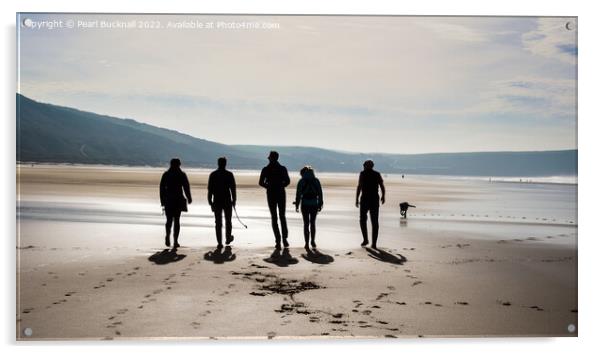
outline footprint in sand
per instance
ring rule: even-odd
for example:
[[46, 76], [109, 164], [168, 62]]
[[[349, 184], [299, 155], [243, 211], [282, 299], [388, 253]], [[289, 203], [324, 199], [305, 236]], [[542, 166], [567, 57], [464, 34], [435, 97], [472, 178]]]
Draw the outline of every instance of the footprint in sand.
[[539, 307], [540, 306], [534, 305], [529, 307], [531, 309], [533, 309], [539, 311], [544, 311], [544, 309]]
[[470, 304], [467, 302], [462, 301], [458, 301], [456, 302], [455, 303], [455, 304], [459, 305], [463, 305], [465, 306]]
[[406, 305], [406, 302], [395, 302], [396, 304], [401, 305]]
[[414, 286], [419, 285], [423, 283], [422, 281], [416, 281], [411, 285]]
[[267, 338], [269, 339], [273, 339], [276, 335], [276, 332], [270, 331], [272, 332], [268, 332], [267, 334]]
[[267, 266], [260, 265], [253, 263], [251, 263], [250, 266], [253, 267], [260, 269], [269, 269], [269, 267]]
[[34, 310], [34, 308], [27, 308], [23, 310], [22, 313], [27, 314]]
[[381, 293], [377, 296], [376, 301], [378, 301], [385, 297], [389, 296], [389, 293]]

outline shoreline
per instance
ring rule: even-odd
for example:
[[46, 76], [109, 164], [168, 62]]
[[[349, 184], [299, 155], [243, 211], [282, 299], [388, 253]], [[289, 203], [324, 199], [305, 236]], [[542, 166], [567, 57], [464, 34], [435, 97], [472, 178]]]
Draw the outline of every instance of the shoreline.
[[[450, 175], [428, 174], [415, 174], [395, 172], [396, 173], [388, 173], [382, 172], [383, 177], [386, 178], [393, 176], [403, 179], [402, 176], [406, 176], [411, 179], [422, 178], [438, 180], [465, 181], [474, 181], [492, 183], [511, 183], [533, 185], [542, 184], [578, 186], [578, 182], [552, 182], [538, 179], [545, 179], [557, 177], [562, 178], [573, 178], [577, 180], [578, 176], [569, 175], [565, 176], [493, 176], [471, 175]], [[138, 165], [121, 165], [99, 164], [66, 163], [44, 162], [21, 162], [17, 161], [17, 168], [31, 167], [33, 165], [39, 167], [50, 168], [63, 167], [85, 169], [98, 169], [102, 170], [106, 169], [143, 171], [144, 170], [158, 170], [163, 171], [168, 167], [162, 166]], [[361, 166], [358, 166], [357, 171], [351, 172], [343, 172], [323, 171], [319, 174], [331, 177], [357, 175], [361, 170]], [[185, 167], [186, 171], [206, 173], [212, 172], [216, 167]], [[243, 174], [259, 175], [260, 169], [231, 169], [232, 172]], [[526, 181], [504, 180], [505, 179], [522, 179]], [[536, 181], [527, 181], [529, 179], [536, 179]], [[296, 171], [288, 171], [291, 173]]]

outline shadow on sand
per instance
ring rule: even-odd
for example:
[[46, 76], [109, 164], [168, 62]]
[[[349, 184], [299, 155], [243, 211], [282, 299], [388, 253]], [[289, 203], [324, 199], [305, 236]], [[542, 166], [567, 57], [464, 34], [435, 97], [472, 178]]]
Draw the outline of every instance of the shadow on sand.
[[320, 264], [329, 264], [331, 263], [335, 260], [332, 256], [322, 253], [316, 249], [306, 249], [306, 254], [302, 254], [302, 257], [306, 260], [313, 263]]
[[173, 248], [174, 249], [165, 249], [152, 255], [147, 259], [152, 262], [158, 265], [163, 265], [179, 261], [185, 258], [187, 255], [177, 254], [177, 249]]
[[399, 254], [395, 255], [386, 251], [382, 249], [365, 248], [368, 253], [368, 255], [372, 258], [388, 263], [400, 265], [403, 265], [407, 260], [405, 257]]
[[268, 263], [274, 264], [280, 267], [288, 267], [289, 265], [296, 264], [299, 262], [297, 258], [292, 257], [288, 248], [282, 250], [275, 249], [273, 253], [271, 254], [269, 258], [265, 258], [264, 261]]
[[224, 248], [217, 248], [204, 254], [204, 259], [212, 262], [216, 264], [222, 264], [226, 262], [230, 262], [236, 260], [236, 254], [233, 254], [232, 249], [229, 245]]

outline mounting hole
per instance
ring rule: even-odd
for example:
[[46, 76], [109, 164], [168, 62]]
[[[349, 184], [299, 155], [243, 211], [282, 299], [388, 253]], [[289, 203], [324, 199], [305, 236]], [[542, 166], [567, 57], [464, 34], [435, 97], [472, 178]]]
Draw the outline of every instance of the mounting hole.
[[576, 329], [576, 326], [573, 324], [569, 324], [567, 328], [567, 329], [569, 333], [574, 333]]
[[23, 330], [23, 334], [28, 337], [32, 336], [33, 332], [32, 328], [31, 328], [28, 327]]

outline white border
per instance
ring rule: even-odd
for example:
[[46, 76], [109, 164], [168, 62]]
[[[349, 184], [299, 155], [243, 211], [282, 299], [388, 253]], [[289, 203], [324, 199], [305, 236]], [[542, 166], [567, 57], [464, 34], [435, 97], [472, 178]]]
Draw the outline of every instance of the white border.
[[[602, 249], [596, 221], [600, 212], [600, 146], [600, 70], [602, 59], [600, 51], [600, 14], [595, 5], [596, 1], [556, 1], [528, 2], [523, 0], [489, 1], [468, 0], [438, 1], [425, 0], [408, 2], [371, 0], [301, 1], [228, 0], [195, 2], [180, 0], [161, 1], [157, 0], [135, 1], [112, 0], [92, 1], [58, 0], [50, 1], [10, 0], [1, 2], [2, 34], [2, 66], [4, 82], [1, 88], [3, 113], [2, 125], [2, 171], [0, 188], [4, 202], [0, 213], [4, 243], [2, 309], [1, 331], [3, 351], [14, 352], [79, 353], [83, 350], [92, 353], [103, 353], [107, 350], [124, 349], [141, 349], [147, 354], [176, 350], [180, 354], [189, 352], [235, 350], [253, 353], [289, 352], [298, 353], [320, 349], [350, 353], [365, 351], [427, 353], [437, 352], [488, 353], [530, 352], [563, 353], [589, 352], [600, 347], [599, 338], [601, 297], [599, 253]], [[16, 11], [29, 12], [148, 12], [233, 13], [328, 14], [483, 15], [536, 15], [579, 16], [579, 270], [579, 338], [537, 339], [455, 339], [375, 341], [347, 340], [343, 341], [209, 342], [147, 342], [133, 341], [113, 343], [92, 343], [88, 342], [18, 343], [14, 342], [15, 332], [15, 104], [16, 71], [15, 46], [15, 15]]]

